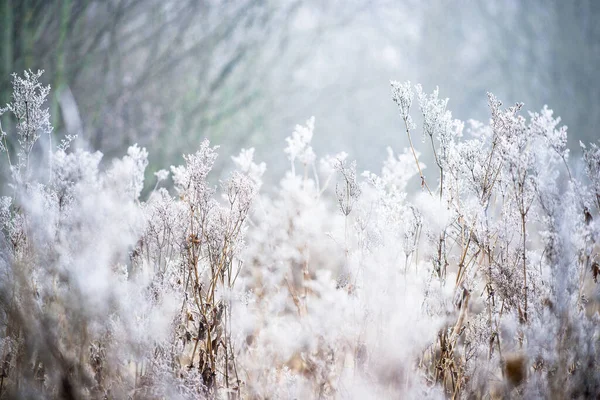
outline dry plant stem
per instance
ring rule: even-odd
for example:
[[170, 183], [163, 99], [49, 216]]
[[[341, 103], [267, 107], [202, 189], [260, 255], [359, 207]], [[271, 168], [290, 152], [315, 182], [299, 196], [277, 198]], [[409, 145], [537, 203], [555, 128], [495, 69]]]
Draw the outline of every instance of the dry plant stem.
[[524, 317], [523, 315], [524, 322], [527, 322], [528, 316], [528, 304], [527, 285], [527, 281], [526, 258], [526, 214], [522, 212], [521, 217], [522, 232], [523, 262], [523, 276], [524, 284], [523, 288], [524, 296]]
[[523, 311], [522, 320], [523, 324], [527, 322], [528, 314], [527, 279], [527, 273], [526, 269], [527, 265], [526, 252], [526, 238], [527, 234], [526, 229], [526, 217], [531, 206], [531, 202], [528, 206], [525, 203], [525, 183], [527, 176], [527, 171], [524, 171], [522, 176], [518, 174], [518, 182], [513, 174], [513, 186], [514, 184], [521, 220], [522, 258], [523, 286], [524, 307]]
[[[225, 360], [226, 388], [229, 388], [229, 357], [231, 357], [231, 362], [235, 376], [236, 391], [239, 395], [238, 379], [235, 352], [233, 347], [233, 343], [231, 339], [231, 307], [231, 302], [229, 302], [228, 306], [225, 311], [226, 323], [227, 333], [226, 331]], [[228, 398], [231, 398], [231, 393], [228, 392]], [[230, 355], [227, 354], [230, 353]]]
[[[230, 347], [226, 344], [224, 345], [225, 355], [224, 365], [225, 375], [225, 382], [226, 388], [229, 388], [229, 378], [228, 369], [229, 371], [228, 364], [228, 347]], [[231, 398], [230, 394], [232, 393], [228, 392], [228, 399]], [[227, 337], [226, 335], [226, 339], [227, 341]]]
[[[502, 303], [500, 309], [498, 318], [496, 320], [496, 332], [500, 332], [500, 321], [502, 318], [505, 306], [505, 301], [503, 298]], [[503, 359], [501, 344], [501, 336], [497, 334], [496, 335], [496, 341], [500, 358], [501, 359]]]
[[[199, 277], [197, 265], [197, 259], [195, 249], [195, 245], [194, 240], [196, 237], [194, 234], [194, 222], [193, 218], [194, 214], [194, 208], [193, 204], [190, 204], [190, 229], [191, 233], [189, 238], [190, 238], [188, 245], [188, 258], [192, 268], [191, 269], [194, 273], [193, 292], [194, 296], [194, 300], [198, 309], [198, 310], [202, 312], [202, 302], [198, 298], [199, 281]], [[194, 346], [190, 361], [190, 368], [193, 367], [193, 364], [199, 340], [198, 337]]]
[[[466, 267], [464, 262], [465, 262], [466, 257], [471, 241], [471, 236], [469, 233], [468, 239], [466, 245], [464, 245], [462, 253], [461, 258], [458, 264], [458, 268], [456, 280], [456, 286], [458, 286], [461, 281], [461, 279], [463, 276], [463, 271]], [[461, 226], [461, 229], [464, 230], [464, 226]], [[462, 241], [463, 234], [461, 234], [461, 239]]]
[[458, 288], [463, 283], [466, 273], [470, 266], [476, 265], [475, 261], [478, 255], [481, 253], [481, 249], [477, 249], [471, 256], [467, 262], [466, 263], [463, 261], [462, 265], [459, 265], [460, 271], [461, 272], [459, 278], [457, 275], [457, 282], [455, 288]]
[[452, 333], [452, 339], [455, 340], [457, 339], [464, 321], [465, 321], [467, 315], [468, 309], [468, 304], [470, 297], [470, 295], [466, 289], [463, 289], [461, 305], [459, 316]]
[[418, 169], [419, 175], [421, 179], [421, 186], [426, 188], [430, 195], [433, 195], [429, 187], [426, 182], [420, 166], [412, 140], [408, 124], [408, 121], [406, 117], [403, 118], [405, 125], [406, 131], [408, 138], [410, 147], [416, 164]]
[[415, 274], [417, 271], [418, 267], [419, 249], [418, 245], [416, 245], [420, 240], [421, 235], [422, 231], [422, 224], [421, 224], [418, 226], [417, 233], [415, 240], [415, 254], [414, 258], [415, 266]]
[[299, 317], [300, 316], [304, 316], [305, 312], [301, 302], [300, 301], [294, 289], [287, 278], [285, 278], [285, 282], [288, 288], [288, 290], [297, 309]]
[[440, 190], [439, 195], [440, 201], [442, 200], [443, 190], [444, 171], [440, 161], [439, 160], [436, 149], [434, 144], [433, 137], [432, 135], [429, 135], [433, 152], [435, 161], [439, 168], [440, 172]]
[[582, 270], [579, 275], [580, 275], [578, 289], [578, 302], [582, 308], [583, 304], [583, 292], [585, 284], [585, 279], [587, 274], [587, 270], [590, 266], [590, 256], [586, 255], [584, 260], [580, 261], [579, 264]]
[[[487, 158], [487, 165], [483, 182], [482, 189], [482, 201], [484, 201], [486, 195], [491, 195], [491, 189], [495, 180], [495, 178], [490, 186], [488, 184], [489, 174], [491, 170], [491, 166], [493, 159], [494, 154], [497, 144], [497, 135], [495, 135], [492, 143], [492, 147], [489, 154]], [[499, 171], [501, 169], [498, 169], [498, 173]]]
[[[488, 258], [488, 270], [486, 276], [487, 283], [486, 284], [486, 288], [488, 292], [488, 297], [486, 302], [488, 315], [488, 325], [492, 327], [492, 306], [494, 302], [494, 293], [491, 278], [491, 263]], [[494, 339], [493, 335], [490, 339], [488, 356], [488, 360], [491, 360], [493, 353], [493, 341]]]

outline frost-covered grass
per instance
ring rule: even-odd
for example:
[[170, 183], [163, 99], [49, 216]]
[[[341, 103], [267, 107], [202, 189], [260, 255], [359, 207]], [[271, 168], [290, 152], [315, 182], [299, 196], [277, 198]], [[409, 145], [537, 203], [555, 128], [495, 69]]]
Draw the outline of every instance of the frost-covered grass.
[[[33, 153], [38, 138], [52, 135], [48, 112], [42, 108], [50, 89], [38, 84], [39, 74], [27, 72], [23, 78], [15, 76], [13, 102], [0, 112], [12, 114], [17, 132], [0, 132], [6, 172], [12, 179], [0, 201], [0, 398], [357, 398], [489, 398], [517, 397], [585, 398], [600, 393], [598, 354], [598, 213], [600, 209], [600, 148], [595, 144], [581, 145], [586, 177], [571, 172], [565, 129], [547, 108], [523, 118], [520, 104], [505, 109], [493, 95], [489, 95], [490, 123], [455, 121], [437, 91], [427, 95], [417, 84], [392, 82], [392, 98], [400, 106], [399, 133], [407, 136], [410, 147], [397, 154], [390, 148], [379, 173], [358, 172], [345, 153], [320, 157], [311, 148], [315, 119], [295, 129], [282, 155], [291, 162], [278, 187], [261, 190], [265, 165], [254, 162], [252, 148], [232, 159], [236, 169], [218, 188], [207, 180], [218, 153], [206, 140], [179, 166], [157, 172], [148, 201], [140, 201], [148, 152], [134, 145], [121, 160], [101, 164], [102, 154], [70, 148], [68, 139], [55, 148]], [[431, 152], [435, 164], [427, 169], [419, 159], [421, 151]], [[37, 154], [48, 154], [35, 164], [29, 159]], [[168, 178], [175, 184], [172, 192], [165, 188]]]

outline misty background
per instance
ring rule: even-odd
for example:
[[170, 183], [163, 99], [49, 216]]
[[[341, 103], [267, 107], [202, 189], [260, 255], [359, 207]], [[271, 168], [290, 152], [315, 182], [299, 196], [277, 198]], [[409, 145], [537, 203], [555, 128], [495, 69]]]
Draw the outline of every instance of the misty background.
[[[10, 101], [11, 73], [44, 68], [43, 80], [52, 86], [50, 108], [57, 141], [67, 134], [78, 134], [77, 145], [104, 152], [106, 161], [124, 154], [128, 146], [136, 142], [150, 150], [148, 174], [182, 162], [182, 154], [194, 152], [204, 137], [220, 147], [216, 173], [223, 173], [241, 147], [256, 147], [256, 160], [267, 162], [269, 179], [278, 179], [287, 163], [284, 138], [311, 116], [316, 116], [314, 148], [321, 155], [345, 151], [358, 162], [358, 168], [379, 171], [387, 145], [398, 151], [408, 145], [400, 117], [390, 95], [389, 80], [420, 82], [428, 93], [439, 85], [441, 97], [450, 97], [449, 107], [455, 118], [489, 120], [486, 92], [491, 91], [506, 104], [525, 102], [524, 110], [538, 111], [547, 103], [569, 128], [570, 148], [578, 153], [578, 141], [598, 140], [600, 85], [597, 71], [600, 59], [600, 2], [589, 0], [478, 1], [290, 0], [281, 1], [259, 0], [214, 1], [182, 0], [0, 0], [0, 105]], [[12, 122], [6, 113], [1, 124], [10, 135]], [[412, 115], [419, 126], [421, 116], [415, 101]]]

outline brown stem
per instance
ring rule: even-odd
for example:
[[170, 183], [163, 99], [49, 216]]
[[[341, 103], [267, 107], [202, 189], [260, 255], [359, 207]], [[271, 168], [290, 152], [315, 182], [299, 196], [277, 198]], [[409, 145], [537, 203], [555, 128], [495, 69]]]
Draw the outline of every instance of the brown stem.
[[526, 224], [525, 217], [526, 217], [525, 213], [521, 213], [522, 229], [522, 241], [523, 251], [522, 255], [523, 259], [523, 273], [524, 285], [523, 289], [524, 295], [524, 313], [523, 318], [524, 322], [527, 322], [528, 303], [527, 292], [527, 285], [526, 262]]
[[429, 187], [426, 182], [420, 166], [416, 152], [413, 145], [412, 140], [409, 129], [408, 124], [407, 118], [404, 118], [405, 125], [410, 147], [417, 166], [418, 170], [421, 180], [421, 185], [426, 188], [428, 192], [432, 195], [432, 193]]

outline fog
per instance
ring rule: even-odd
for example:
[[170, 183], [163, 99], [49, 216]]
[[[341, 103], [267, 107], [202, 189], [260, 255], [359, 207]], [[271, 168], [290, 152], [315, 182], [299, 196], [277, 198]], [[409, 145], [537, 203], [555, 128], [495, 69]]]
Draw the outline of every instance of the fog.
[[[28, 69], [45, 69], [44, 79], [55, 93], [49, 104], [57, 140], [67, 134], [78, 135], [79, 146], [104, 152], [106, 160], [123, 154], [129, 145], [136, 143], [152, 149], [148, 175], [165, 166], [181, 162], [181, 154], [197, 147], [204, 137], [221, 147], [216, 169], [220, 172], [240, 147], [256, 147], [256, 159], [267, 162], [269, 179], [278, 179], [287, 161], [279, 150], [296, 125], [316, 116], [314, 147], [319, 154], [346, 151], [361, 169], [377, 169], [388, 145], [398, 151], [407, 146], [407, 139], [390, 95], [389, 80], [420, 82], [427, 92], [439, 85], [441, 98], [450, 98], [448, 108], [461, 120], [475, 119], [487, 122], [489, 115], [486, 92], [492, 92], [507, 105], [523, 101], [525, 110], [538, 111], [547, 103], [569, 128], [570, 147], [578, 152], [578, 141], [595, 141], [600, 115], [596, 106], [600, 96], [597, 68], [600, 57], [599, 5], [591, 0], [575, 2], [553, 1], [406, 1], [402, 2], [378, 0], [326, 1], [163, 1], [112, 0], [108, 1], [2, 1], [1, 20], [0, 105], [10, 101], [10, 74]], [[5, 128], [12, 123], [5, 114], [1, 122]]]
[[0, 0], [0, 398], [188, 399], [595, 398], [600, 391], [600, 246], [600, 158], [597, 65], [600, 3], [590, 1], [492, 1], [244, 0]]

